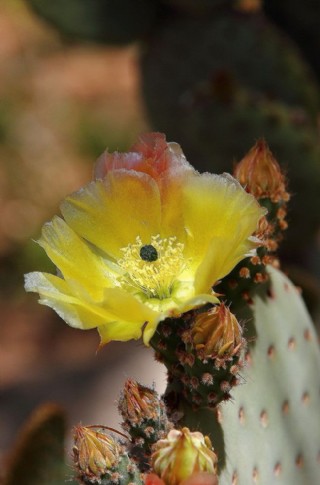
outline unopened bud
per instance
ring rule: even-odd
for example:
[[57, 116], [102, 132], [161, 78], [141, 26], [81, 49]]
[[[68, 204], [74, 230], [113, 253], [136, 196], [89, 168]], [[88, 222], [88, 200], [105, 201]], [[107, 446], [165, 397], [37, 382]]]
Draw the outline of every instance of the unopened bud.
[[286, 185], [285, 178], [278, 163], [274, 157], [265, 141], [261, 138], [237, 165], [234, 172], [235, 177], [248, 192], [254, 195], [257, 199], [264, 198], [270, 198], [272, 202], [289, 201], [289, 195], [286, 189]]
[[208, 437], [204, 437], [200, 432], [191, 432], [187, 427], [180, 430], [174, 429], [169, 432], [166, 439], [160, 440], [155, 444], [155, 451], [152, 456], [152, 465], [155, 472], [167, 485], [179, 485], [185, 480], [189, 478], [196, 472], [207, 472], [214, 475], [216, 474], [217, 461], [217, 457], [213, 450], [211, 443]]
[[242, 330], [234, 314], [222, 303], [219, 305], [215, 306], [207, 312], [201, 313], [196, 317], [194, 325], [192, 329], [193, 341], [197, 349], [201, 349], [202, 353], [207, 356], [212, 355], [223, 356], [225, 355], [230, 356], [234, 355], [242, 344]]
[[158, 395], [155, 391], [147, 387], [143, 386], [133, 379], [127, 379], [122, 395], [119, 400], [119, 409], [126, 422], [128, 422], [132, 425], [140, 425], [143, 421], [150, 420], [155, 420], [159, 419], [159, 409], [160, 403]]
[[97, 431], [89, 427], [79, 425], [74, 428], [74, 438], [75, 444], [73, 449], [74, 455], [74, 459], [80, 475], [90, 479], [98, 479], [117, 463], [119, 459], [121, 451], [121, 447], [119, 443], [114, 440], [111, 436], [101, 431]]

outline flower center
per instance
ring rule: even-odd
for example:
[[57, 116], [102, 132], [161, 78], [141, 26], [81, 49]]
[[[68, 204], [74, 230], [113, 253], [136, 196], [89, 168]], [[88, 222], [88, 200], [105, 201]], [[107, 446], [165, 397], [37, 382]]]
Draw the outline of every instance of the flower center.
[[158, 258], [158, 253], [155, 247], [150, 244], [149, 245], [145, 245], [141, 247], [140, 252], [140, 256], [142, 260], [152, 262], [157, 260]]
[[117, 263], [124, 272], [124, 274], [119, 281], [121, 285], [128, 285], [141, 291], [149, 298], [155, 298], [162, 299], [170, 297], [175, 282], [177, 278], [186, 267], [186, 262], [183, 255], [184, 245], [178, 242], [176, 237], [162, 238], [158, 235], [151, 237], [150, 244], [144, 245], [140, 237], [137, 237], [135, 243], [122, 248], [123, 257]]

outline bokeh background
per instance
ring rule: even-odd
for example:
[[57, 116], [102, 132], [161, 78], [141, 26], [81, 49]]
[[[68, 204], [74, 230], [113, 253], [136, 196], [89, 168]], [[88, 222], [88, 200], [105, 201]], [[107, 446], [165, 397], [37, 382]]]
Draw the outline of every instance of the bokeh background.
[[[0, 6], [0, 365], [0, 456], [3, 464], [21, 425], [36, 406], [45, 401], [56, 401], [67, 410], [70, 428], [79, 422], [104, 424], [117, 427], [116, 399], [126, 377], [134, 377], [163, 391], [165, 383], [164, 370], [153, 361], [152, 353], [138, 342], [110, 344], [97, 353], [99, 340], [96, 331], [81, 332], [69, 328], [50, 309], [38, 305], [36, 296], [23, 293], [23, 274], [34, 270], [55, 271], [43, 251], [34, 241], [39, 236], [42, 224], [59, 211], [59, 203], [65, 196], [90, 181], [94, 160], [105, 150], [127, 150], [140, 133], [153, 129], [167, 132], [169, 140], [180, 142], [190, 161], [200, 170], [232, 171], [234, 161], [241, 158], [260, 136], [264, 135], [287, 172], [293, 199], [289, 220], [290, 228], [283, 244], [283, 268], [302, 289], [310, 310], [319, 326], [320, 276], [320, 159], [319, 122], [320, 92], [319, 37], [320, 8], [314, 0], [307, 0], [301, 13], [301, 2], [265, 0], [262, 14], [262, 1], [256, 0], [73, 0], [2, 0]], [[119, 5], [108, 17], [106, 5]]]

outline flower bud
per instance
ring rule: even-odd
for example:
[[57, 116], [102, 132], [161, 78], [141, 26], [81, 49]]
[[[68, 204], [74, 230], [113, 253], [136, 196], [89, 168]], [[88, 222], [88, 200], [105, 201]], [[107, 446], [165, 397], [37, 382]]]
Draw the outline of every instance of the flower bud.
[[201, 349], [202, 354], [206, 356], [212, 355], [223, 356], [232, 356], [237, 352], [242, 343], [242, 330], [234, 314], [222, 303], [219, 305], [215, 306], [207, 312], [201, 313], [196, 317], [194, 326], [191, 330], [194, 344], [199, 351]]
[[278, 163], [272, 154], [268, 146], [264, 140], [260, 139], [237, 165], [235, 168], [234, 175], [237, 178], [241, 185], [245, 187], [248, 192], [254, 195], [257, 199], [264, 198], [270, 198], [272, 202], [289, 201], [289, 195], [286, 190], [286, 185], [285, 178]]
[[94, 479], [98, 479], [117, 463], [119, 459], [121, 451], [121, 446], [109, 435], [103, 432], [95, 430], [89, 427], [79, 425], [74, 428], [74, 438], [75, 444], [73, 449], [75, 462], [81, 476], [85, 475], [87, 478]]
[[169, 432], [166, 439], [160, 440], [156, 443], [152, 457], [152, 465], [155, 472], [167, 485], [179, 485], [196, 472], [206, 472], [216, 475], [217, 457], [213, 450], [211, 443], [208, 437], [204, 437], [200, 432], [191, 432], [187, 427], [180, 430], [174, 429]]
[[159, 410], [160, 402], [157, 393], [151, 389], [141, 385], [136, 381], [132, 379], [127, 379], [122, 396], [119, 400], [119, 409], [126, 422], [128, 422], [132, 425], [140, 425], [143, 421], [150, 420], [155, 420], [159, 419]]

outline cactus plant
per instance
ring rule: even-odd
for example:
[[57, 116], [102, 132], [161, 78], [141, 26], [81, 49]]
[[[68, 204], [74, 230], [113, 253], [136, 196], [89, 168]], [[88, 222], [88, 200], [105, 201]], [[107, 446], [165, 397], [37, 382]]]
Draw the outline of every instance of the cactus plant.
[[[246, 485], [250, 483], [290, 485], [314, 485], [320, 477], [320, 429], [319, 414], [320, 355], [315, 332], [298, 290], [279, 270], [275, 253], [286, 225], [286, 205], [289, 199], [284, 175], [265, 142], [260, 139], [234, 170], [237, 180], [229, 176], [200, 175], [188, 164], [179, 146], [165, 141], [164, 135], [156, 133], [142, 136], [127, 154], [104, 152], [97, 162], [94, 181], [81, 191], [69, 197], [61, 207], [66, 221], [56, 218], [44, 228], [40, 243], [59, 267], [58, 276], [34, 272], [26, 277], [26, 289], [40, 293], [42, 303], [52, 306], [71, 325], [85, 329], [89, 326], [98, 328], [102, 346], [112, 338], [122, 340], [143, 336], [144, 342], [155, 350], [155, 356], [168, 369], [168, 384], [163, 399], [154, 391], [128, 378], [118, 403], [124, 434], [103, 426], [76, 426], [74, 458], [78, 481], [85, 485], [128, 485], [133, 484], [184, 485], [193, 484]], [[162, 235], [152, 235], [160, 206], [163, 220], [156, 223]], [[117, 230], [105, 237], [106, 230], [116, 226], [120, 212], [123, 217]], [[89, 270], [84, 273], [77, 263], [80, 257]], [[174, 228], [176, 236], [165, 237]], [[132, 197], [138, 205], [132, 208]], [[131, 242], [123, 246], [129, 236]], [[194, 288], [202, 288], [200, 295]], [[142, 235], [136, 237], [136, 228]]]

